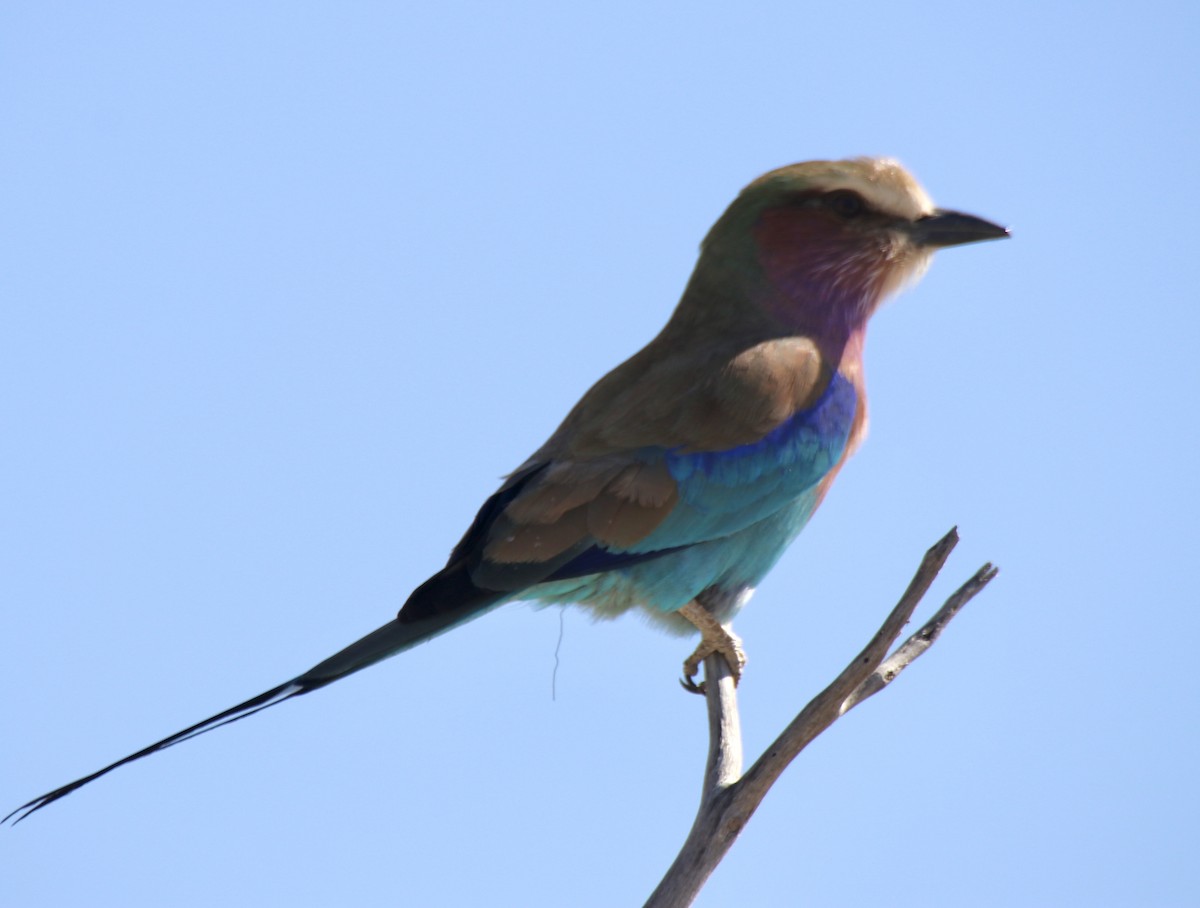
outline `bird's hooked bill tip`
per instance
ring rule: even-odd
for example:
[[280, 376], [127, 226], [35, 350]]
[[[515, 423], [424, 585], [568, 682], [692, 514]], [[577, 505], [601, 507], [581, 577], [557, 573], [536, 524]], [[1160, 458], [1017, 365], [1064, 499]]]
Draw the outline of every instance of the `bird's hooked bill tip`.
[[951, 210], [937, 209], [934, 213], [918, 219], [912, 223], [911, 232], [915, 241], [923, 246], [939, 248], [988, 240], [1006, 238], [1011, 235], [1009, 229], [979, 217]]

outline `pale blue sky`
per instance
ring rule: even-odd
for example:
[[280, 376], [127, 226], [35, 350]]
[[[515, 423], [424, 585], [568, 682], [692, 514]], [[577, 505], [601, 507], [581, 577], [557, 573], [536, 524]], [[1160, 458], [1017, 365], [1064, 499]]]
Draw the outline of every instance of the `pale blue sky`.
[[[905, 4], [518, 4], [115, 4], [9, 4], [0, 14], [0, 476], [1, 806], [8, 808], [289, 677], [389, 618], [413, 587], [438, 567], [481, 501], [548, 433], [587, 385], [655, 334], [678, 298], [704, 231], [743, 184], [766, 169], [806, 158], [886, 153], [905, 161], [939, 202], [1013, 225], [1014, 240], [942, 252], [926, 280], [877, 316], [867, 348], [873, 431], [819, 514], [737, 621], [751, 658], [741, 697], [748, 749], [755, 754], [874, 632], [926, 547], [956, 523], [964, 538], [936, 595], [993, 559], [1002, 575], [897, 686], [850, 715], [794, 763], [704, 892], [698, 905], [1189, 905], [1197, 900], [1196, 536], [1197, 236], [1200, 15], [1193, 4]], [[638, 905], [653, 887], [691, 824], [706, 745], [703, 706], [674, 683], [688, 646], [630, 619], [599, 626], [568, 610], [555, 701], [550, 698], [559, 613], [515, 605], [339, 685], [115, 773], [0, 835], [4, 901], [20, 906]]]

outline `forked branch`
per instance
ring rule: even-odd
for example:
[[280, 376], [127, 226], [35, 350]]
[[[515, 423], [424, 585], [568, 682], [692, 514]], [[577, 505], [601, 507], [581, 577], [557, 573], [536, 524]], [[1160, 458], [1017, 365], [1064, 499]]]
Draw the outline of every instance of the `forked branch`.
[[645, 908], [686, 908], [692, 902], [782, 772], [805, 747], [848, 711], [886, 687], [933, 644], [949, 621], [997, 575], [997, 569], [988, 563], [954, 593], [922, 627], [891, 651], [901, 632], [959, 540], [955, 527], [927, 552], [907, 590], [867, 646], [823, 691], [813, 698], [744, 775], [740, 727], [735, 686], [728, 666], [719, 654], [706, 658], [705, 666], [710, 745], [698, 815], [680, 853], [648, 901]]

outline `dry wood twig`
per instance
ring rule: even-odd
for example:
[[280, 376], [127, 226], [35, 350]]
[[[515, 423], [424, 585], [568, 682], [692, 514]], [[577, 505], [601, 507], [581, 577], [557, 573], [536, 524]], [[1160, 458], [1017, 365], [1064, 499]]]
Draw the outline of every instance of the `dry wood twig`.
[[779, 776], [803, 749], [845, 713], [889, 685], [909, 665], [931, 647], [950, 620], [997, 575], [997, 568], [988, 563], [962, 585], [920, 629], [887, 655], [959, 540], [955, 527], [927, 552], [907, 590], [869, 643], [825, 689], [808, 703], [744, 775], [739, 714], [733, 677], [723, 657], [714, 654], [705, 660], [710, 745], [698, 815], [681, 851], [645, 905], [649, 908], [686, 908], [692, 902]]

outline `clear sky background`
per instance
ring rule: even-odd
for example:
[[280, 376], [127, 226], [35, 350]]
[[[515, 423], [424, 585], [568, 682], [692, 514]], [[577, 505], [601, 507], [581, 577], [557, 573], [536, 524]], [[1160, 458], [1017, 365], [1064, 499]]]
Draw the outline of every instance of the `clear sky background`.
[[[793, 764], [704, 891], [698, 905], [1196, 905], [1198, 711], [1197, 704], [1197, 236], [1200, 13], [1194, 3], [773, 4], [6, 4], [0, 15], [0, 690], [0, 806], [8, 808], [287, 678], [391, 617], [411, 589], [440, 565], [479, 504], [544, 439], [587, 386], [656, 333], [678, 299], [702, 235], [742, 185], [766, 169], [803, 159], [882, 153], [905, 161], [939, 202], [1013, 225], [1014, 240], [942, 252], [925, 281], [879, 313], [868, 341], [872, 434], [814, 520], [737, 621], [751, 660], [740, 695], [748, 750], [754, 756], [871, 636], [929, 545], [957, 523], [964, 539], [922, 615], [988, 559], [1002, 574], [897, 685], [847, 717]], [[602, 626], [565, 611], [555, 700], [551, 695], [560, 612], [516, 605], [326, 690], [117, 772], [0, 835], [0, 900], [15, 906], [640, 905], [669, 864], [693, 820], [706, 744], [703, 704], [675, 684], [688, 645], [629, 618]]]

